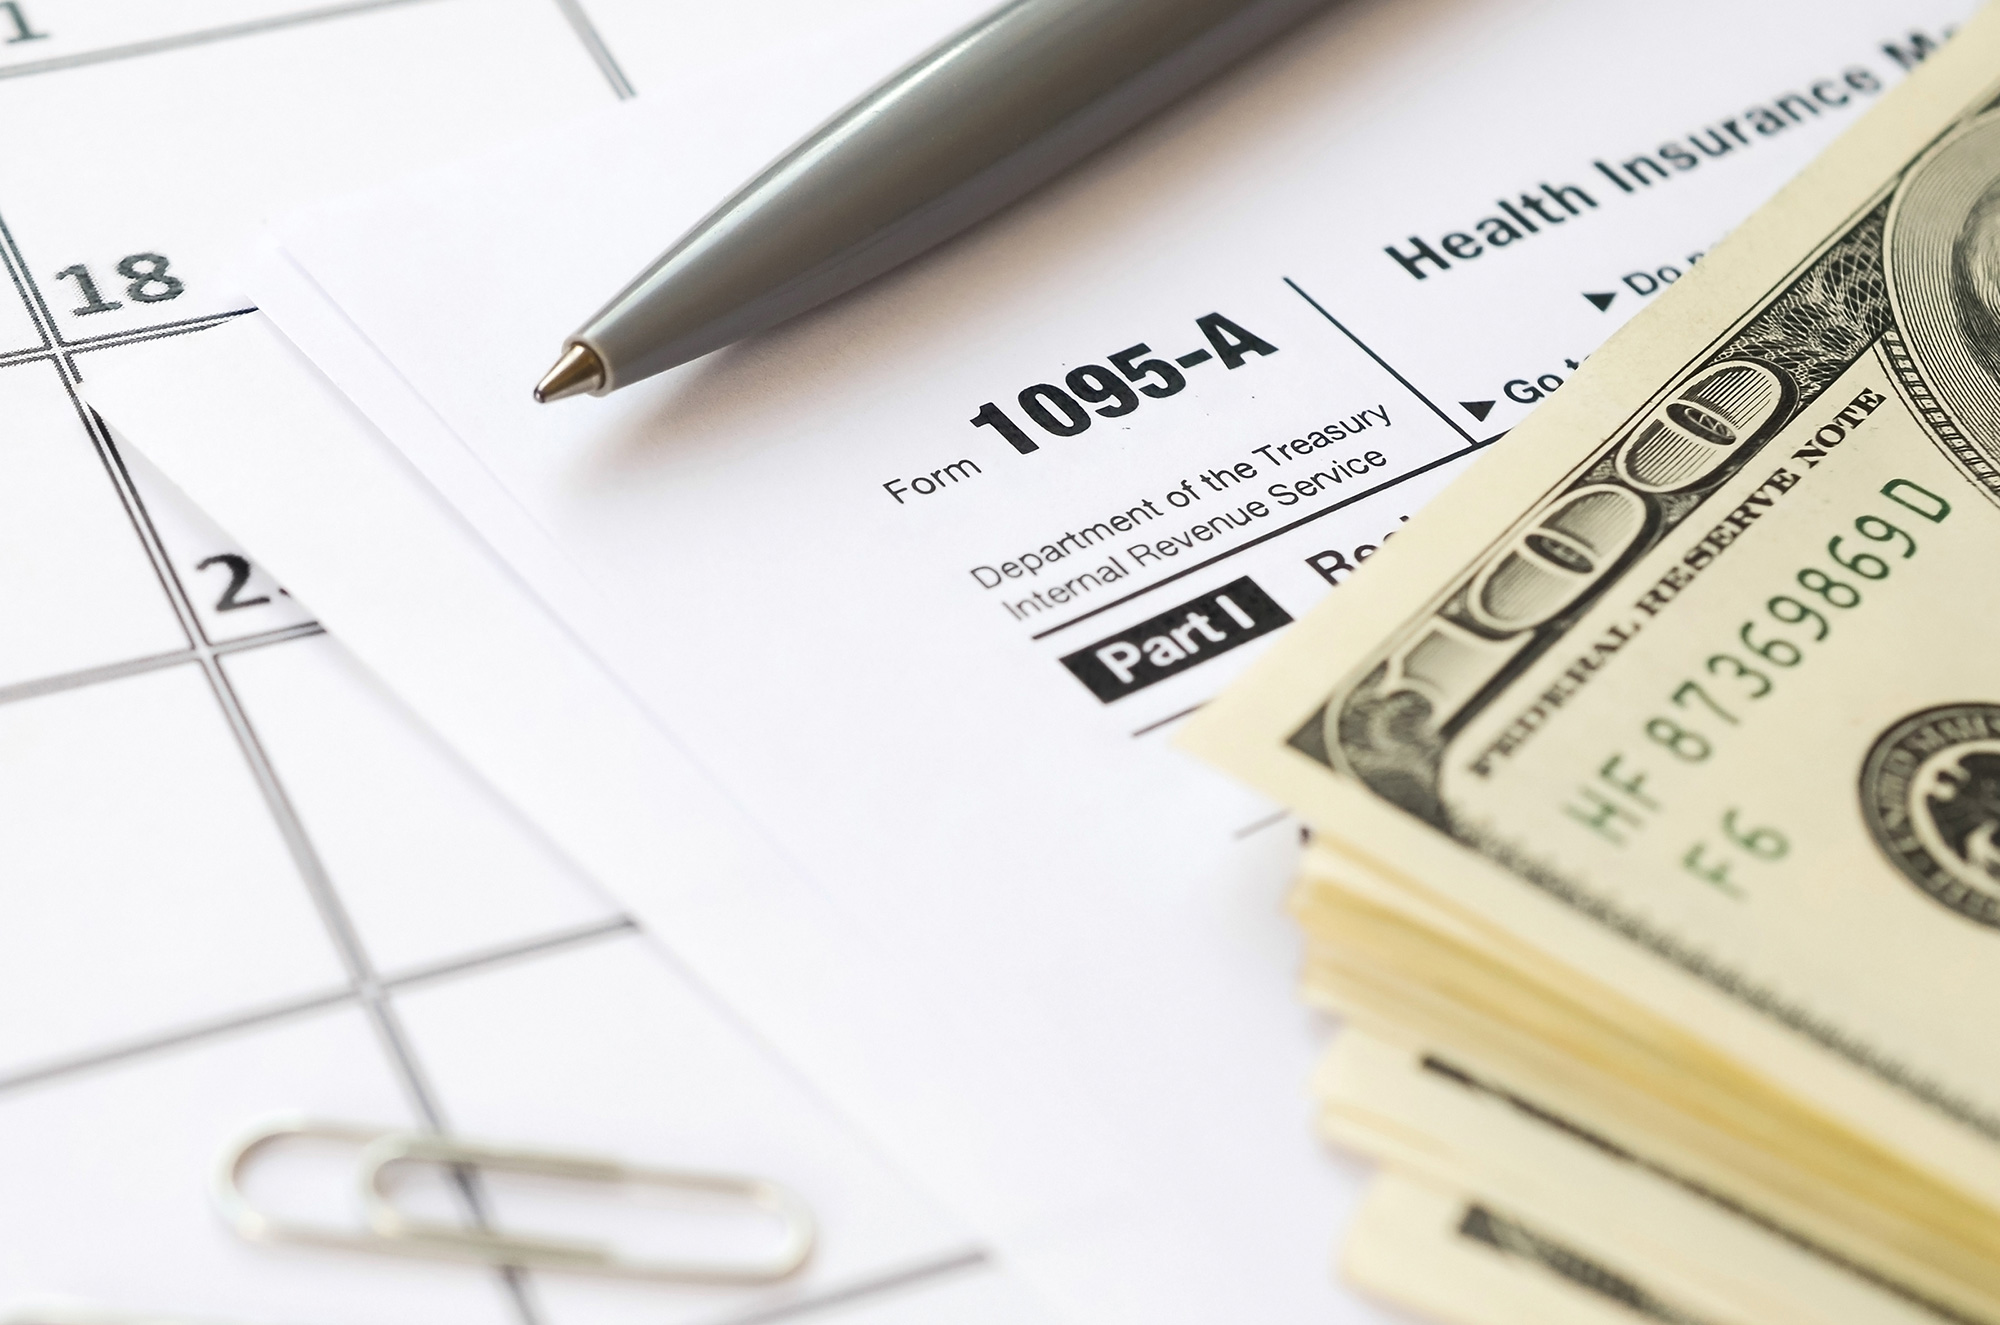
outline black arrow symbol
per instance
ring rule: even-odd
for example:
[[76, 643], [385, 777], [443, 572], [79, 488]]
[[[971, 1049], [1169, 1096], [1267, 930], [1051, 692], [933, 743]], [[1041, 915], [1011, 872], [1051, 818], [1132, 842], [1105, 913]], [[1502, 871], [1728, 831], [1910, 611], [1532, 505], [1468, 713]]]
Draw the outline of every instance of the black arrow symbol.
[[1599, 293], [1585, 292], [1583, 296], [1599, 310], [1603, 311], [1607, 309], [1616, 297], [1616, 291]]
[[1493, 400], [1484, 400], [1480, 401], [1460, 401], [1461, 406], [1465, 409], [1478, 421], [1484, 421], [1497, 403]]

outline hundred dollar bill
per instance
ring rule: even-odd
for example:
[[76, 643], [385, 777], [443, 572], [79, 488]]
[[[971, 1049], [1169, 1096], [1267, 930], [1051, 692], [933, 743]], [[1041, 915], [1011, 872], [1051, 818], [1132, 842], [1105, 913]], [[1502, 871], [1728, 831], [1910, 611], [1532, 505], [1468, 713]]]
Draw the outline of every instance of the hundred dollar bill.
[[1352, 1225], [1342, 1264], [1349, 1279], [1363, 1290], [1448, 1325], [1591, 1325], [1749, 1325], [1758, 1318], [1710, 1308], [1689, 1306], [1575, 1245], [1484, 1201], [1388, 1171], [1377, 1177]]
[[[1622, 1268], [1613, 1278], [1646, 1285], [1643, 1294], [1605, 1282], [1608, 1294], [1644, 1315], [1643, 1298], [1680, 1304], [1681, 1314], [1717, 1321], [1790, 1321], [1800, 1325], [1928, 1325], [1951, 1316], [1892, 1278], [1840, 1254], [1742, 1194], [1697, 1179], [1652, 1152], [1644, 1138], [1595, 1128], [1453, 1053], [1392, 1043], [1361, 1026], [1345, 1026], [1317, 1079], [1323, 1131], [1338, 1144], [1381, 1161], [1387, 1169], [1454, 1192], [1537, 1231], [1539, 1237], [1489, 1245], [1517, 1253], [1540, 1242], [1564, 1248], [1585, 1262]], [[1414, 1306], [1409, 1293], [1368, 1275], [1369, 1258], [1350, 1230], [1343, 1266], [1356, 1282]]]
[[1294, 806], [1382, 897], [1347, 894], [1334, 921], [1359, 988], [1376, 962], [1384, 1005], [1457, 1005], [1465, 1027], [1515, 1023], [1672, 1105], [1655, 1123], [1752, 1178], [1800, 1217], [1839, 1224], [1970, 1319], [2000, 1319], [2000, 522], [2000, 20], [1989, 10], [1646, 313], [1185, 730], [1183, 742]]
[[[1836, 1323], [1991, 1320], [1992, 1210], [1828, 1121], [1613, 989], [1582, 984], [1545, 958], [1346, 858], [1321, 840], [1307, 855], [1294, 903], [1308, 936], [1305, 988], [1309, 999], [1351, 1018], [1318, 1080], [1324, 1134], [1347, 1148], [1494, 1196], [1592, 1240], [1612, 1235], [1618, 1258], [1657, 1278], [1691, 1277], [1744, 1307], [1746, 1319]], [[1394, 1070], [1374, 1031], [1422, 1048], [1423, 1071]]]

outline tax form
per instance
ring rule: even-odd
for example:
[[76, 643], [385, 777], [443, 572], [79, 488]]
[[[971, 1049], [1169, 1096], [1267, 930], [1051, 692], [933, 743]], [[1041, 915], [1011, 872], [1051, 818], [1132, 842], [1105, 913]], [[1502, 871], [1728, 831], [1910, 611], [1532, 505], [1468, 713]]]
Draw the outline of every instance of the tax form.
[[[719, 60], [749, 59], [798, 22], [796, 8], [538, 0], [146, 0], [6, 0], [0, 9], [0, 419], [0, 560], [11, 627], [0, 638], [0, 870], [6, 885], [0, 956], [0, 1319], [30, 1321], [56, 1310], [237, 1322], [507, 1322], [808, 1320], [873, 1325], [942, 1318], [1003, 1325], [1049, 1317], [993, 1260], [984, 1238], [849, 1122], [566, 856], [436, 740], [266, 571], [137, 455], [123, 451], [80, 397], [91, 382], [191, 343], [248, 307], [222, 269], [263, 218], [331, 189], [355, 188], [681, 81]], [[239, 1243], [208, 1206], [210, 1168], [236, 1133], [277, 1111], [458, 1134], [656, 1164], [760, 1173], [797, 1189], [822, 1220], [820, 1255], [801, 1280], [763, 1291], [652, 1287]], [[537, 1232], [575, 1232], [573, 1203], [495, 1183], [461, 1216]], [[351, 1182], [295, 1173], [275, 1156], [266, 1177], [310, 1219], [353, 1220]], [[609, 1208], [592, 1230], [644, 1251], [662, 1234], [648, 1209]], [[953, 23], [950, 12], [853, 5], [854, 22]]]
[[[854, 89], [808, 63], [737, 103], [728, 134], [674, 132], [674, 108], [607, 117], [591, 141], [540, 142], [290, 220], [251, 289], [273, 324], [326, 375], [316, 383], [262, 324], [234, 325], [177, 348], [172, 381], [104, 375], [92, 400], [332, 622], [381, 676], [731, 998], [852, 1114], [973, 1217], [1040, 1288], [1092, 1320], [1357, 1319], [1324, 1267], [1356, 1180], [1312, 1144], [1303, 1089], [1318, 1036], [1290, 999], [1291, 936], [1278, 910], [1293, 832], [1280, 815], [1166, 750], [1173, 725], [1328, 591], [1664, 285], [1698, 277], [1698, 256], [1939, 40], [1962, 6], [1684, 6], [1672, 31], [1639, 5], [1346, 7], [980, 232], [793, 326], [607, 399], [537, 409], [525, 394], [559, 337], [675, 232]], [[686, 751], [780, 847], [801, 887], [773, 875], [703, 900], [667, 851], [646, 851], [645, 730]], [[586, 651], [616, 682], [561, 673], [558, 692], [519, 660]], [[254, 365], [258, 398], [202, 390], [204, 352], [219, 375]], [[817, 900], [830, 936], [757, 934]], [[1697, 70], [1681, 55], [1684, 32], [1708, 34]]]

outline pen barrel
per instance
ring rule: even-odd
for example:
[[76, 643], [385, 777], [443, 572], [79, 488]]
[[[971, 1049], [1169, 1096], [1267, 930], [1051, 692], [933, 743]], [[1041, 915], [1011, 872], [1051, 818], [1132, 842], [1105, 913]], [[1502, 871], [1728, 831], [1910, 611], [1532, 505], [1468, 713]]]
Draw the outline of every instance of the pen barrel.
[[921, 254], [1021, 197], [1328, 3], [1324, 0], [1016, 0], [935, 48], [860, 99], [777, 160], [689, 232], [570, 339], [593, 350], [606, 369], [600, 394], [678, 365], [813, 308]]

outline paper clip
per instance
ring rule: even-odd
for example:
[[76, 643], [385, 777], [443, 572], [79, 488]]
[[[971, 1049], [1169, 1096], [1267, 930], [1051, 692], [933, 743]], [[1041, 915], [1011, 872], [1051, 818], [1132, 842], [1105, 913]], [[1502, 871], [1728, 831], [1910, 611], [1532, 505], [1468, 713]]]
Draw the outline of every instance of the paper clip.
[[[817, 1237], [816, 1221], [803, 1200], [781, 1185], [753, 1176], [648, 1167], [605, 1158], [525, 1149], [359, 1125], [286, 1117], [260, 1125], [227, 1149], [215, 1173], [214, 1196], [225, 1221], [246, 1241], [305, 1245], [522, 1268], [554, 1269], [676, 1283], [747, 1286], [778, 1282], [800, 1271], [811, 1257]], [[665, 1189], [744, 1206], [770, 1217], [783, 1234], [778, 1248], [762, 1258], [739, 1260], [628, 1258], [606, 1243], [479, 1229], [412, 1217], [396, 1207], [390, 1189], [391, 1170], [418, 1163], [468, 1171], [490, 1171], [595, 1184]], [[359, 1147], [359, 1184], [369, 1218], [365, 1229], [346, 1229], [273, 1218], [253, 1205], [243, 1191], [243, 1177], [254, 1160], [273, 1145], [299, 1139], [329, 1140]]]

